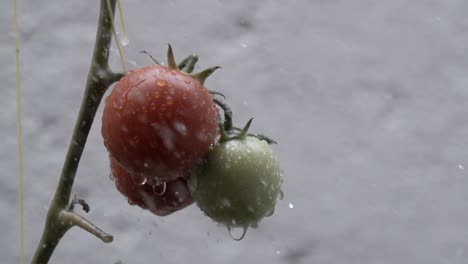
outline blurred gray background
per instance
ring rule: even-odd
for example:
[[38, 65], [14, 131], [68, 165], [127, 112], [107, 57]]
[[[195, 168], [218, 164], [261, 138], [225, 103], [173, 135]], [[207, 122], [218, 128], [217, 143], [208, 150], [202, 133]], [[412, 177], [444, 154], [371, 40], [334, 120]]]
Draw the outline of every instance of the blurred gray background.
[[[214, 1], [164, 0], [158, 1], [122, 0], [130, 41], [125, 51], [129, 65], [135, 67], [151, 64], [150, 60], [138, 51], [145, 50], [164, 60], [167, 42], [172, 44], [179, 59], [192, 52], [200, 54], [199, 69], [215, 65], [224, 67], [208, 80], [207, 87], [225, 93], [234, 110], [236, 123], [243, 124], [251, 117], [256, 117], [251, 129], [271, 136], [280, 143], [275, 147], [284, 168], [284, 200], [278, 203], [275, 215], [264, 220], [256, 230], [250, 230], [241, 242], [233, 241], [226, 230], [205, 217], [195, 205], [163, 219], [128, 204], [109, 179], [108, 161], [100, 133], [101, 106], [82, 159], [73, 192], [90, 202], [92, 210], [86, 217], [116, 237], [112, 244], [105, 244], [80, 229], [73, 229], [63, 238], [50, 263], [114, 263], [120, 260], [126, 264], [161, 263], [317, 263], [324, 264], [465, 263], [468, 256], [468, 43], [468, 2], [464, 0], [366, 0]], [[26, 231], [26, 250], [29, 261], [41, 235], [47, 209], [57, 182], [79, 106], [94, 44], [99, 1], [20, 1], [21, 57], [23, 82]], [[0, 13], [0, 78], [2, 85], [0, 97], [0, 227], [0, 263], [19, 263], [19, 227], [14, 60], [12, 13], [12, 1], [3, 1]], [[121, 69], [115, 47], [112, 51], [113, 69]]]

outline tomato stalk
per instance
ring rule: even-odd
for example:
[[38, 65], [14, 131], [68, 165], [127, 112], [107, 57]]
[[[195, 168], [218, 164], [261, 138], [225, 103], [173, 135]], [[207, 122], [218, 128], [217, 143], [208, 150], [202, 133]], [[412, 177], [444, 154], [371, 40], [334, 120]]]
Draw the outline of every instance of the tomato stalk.
[[[248, 133], [253, 118], [251, 118], [243, 128], [233, 127], [233, 114], [231, 109], [229, 105], [224, 101], [214, 98], [213, 101], [222, 109], [224, 113], [224, 117], [219, 120], [219, 125], [222, 136], [220, 141], [226, 141], [234, 139], [242, 139], [247, 136], [251, 136], [265, 141], [269, 144], [277, 144], [276, 141], [262, 134], [258, 134]], [[217, 92], [209, 91], [213, 94], [218, 94], [224, 97], [225, 96]]]
[[48, 262], [60, 240], [71, 227], [78, 226], [96, 236], [105, 242], [112, 242], [112, 236], [102, 231], [90, 222], [73, 211], [74, 200], [69, 206], [71, 192], [81, 156], [83, 152], [96, 112], [105, 92], [110, 85], [120, 79], [124, 75], [121, 73], [115, 73], [111, 71], [108, 64], [109, 52], [112, 36], [111, 14], [113, 16], [115, 10], [116, 0], [110, 0], [110, 8], [111, 12], [108, 12], [107, 0], [101, 0], [100, 9], [100, 13], [93, 56], [86, 84], [86, 88], [74, 129], [57, 188], [51, 204], [49, 208], [43, 233], [32, 260], [31, 263], [36, 264], [48, 263]]

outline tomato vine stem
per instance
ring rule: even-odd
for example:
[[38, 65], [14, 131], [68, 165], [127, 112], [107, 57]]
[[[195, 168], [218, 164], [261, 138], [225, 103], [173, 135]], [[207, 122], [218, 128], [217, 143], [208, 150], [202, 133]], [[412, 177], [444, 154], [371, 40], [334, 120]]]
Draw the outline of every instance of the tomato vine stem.
[[110, 0], [110, 6], [111, 12], [108, 12], [107, 0], [100, 0], [100, 13], [93, 56], [86, 84], [84, 95], [74, 129], [57, 188], [47, 214], [45, 225], [42, 236], [31, 262], [34, 264], [47, 264], [60, 240], [71, 227], [78, 226], [87, 231], [99, 237], [105, 242], [111, 242], [113, 237], [105, 233], [87, 220], [68, 209], [71, 192], [81, 156], [83, 152], [96, 112], [107, 88], [113, 83], [119, 80], [124, 75], [121, 73], [115, 73], [111, 71], [108, 64], [109, 56], [109, 52], [112, 36], [112, 17], [115, 11], [116, 0]]

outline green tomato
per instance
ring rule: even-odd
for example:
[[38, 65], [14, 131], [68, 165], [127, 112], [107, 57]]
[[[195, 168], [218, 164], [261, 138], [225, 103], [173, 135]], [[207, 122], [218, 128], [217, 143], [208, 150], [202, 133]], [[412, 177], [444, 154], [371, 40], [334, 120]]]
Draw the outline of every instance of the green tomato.
[[232, 139], [218, 144], [211, 150], [203, 163], [195, 170], [189, 181], [189, 185], [194, 199], [202, 211], [216, 222], [226, 225], [228, 228], [241, 227], [245, 229], [249, 227], [256, 227], [263, 217], [273, 214], [276, 201], [282, 198], [281, 186], [282, 182], [282, 173], [278, 159], [267, 142], [251, 136], [240, 139]]

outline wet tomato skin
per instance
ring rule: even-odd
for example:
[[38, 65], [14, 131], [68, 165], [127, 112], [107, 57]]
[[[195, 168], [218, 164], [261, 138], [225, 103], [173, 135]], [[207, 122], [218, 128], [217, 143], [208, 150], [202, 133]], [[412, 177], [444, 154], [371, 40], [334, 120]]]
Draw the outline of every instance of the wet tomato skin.
[[244, 228], [255, 227], [264, 217], [273, 214], [277, 200], [282, 198], [282, 176], [279, 161], [266, 141], [261, 140], [249, 136], [240, 140], [231, 140], [219, 143], [209, 153], [205, 161], [195, 169], [193, 175], [189, 179], [189, 187], [197, 204], [204, 213], [215, 221], [230, 227], [240, 227]]
[[197, 80], [183, 72], [158, 65], [152, 65], [131, 71], [118, 82], [106, 100], [102, 121], [102, 133], [105, 145], [112, 156], [130, 173], [144, 176], [157, 183], [169, 181], [185, 176], [195, 165], [199, 163], [219, 136], [219, 131], [217, 123], [218, 113], [209, 91]]
[[162, 189], [162, 186], [158, 186], [155, 190], [148, 182], [142, 185], [137, 185], [134, 181], [131, 176], [115, 159], [111, 157], [110, 162], [111, 173], [118, 191], [125, 196], [130, 204], [146, 209], [159, 216], [165, 216], [182, 209], [192, 204], [193, 201], [185, 179], [181, 178], [166, 183], [165, 191], [161, 193]]

